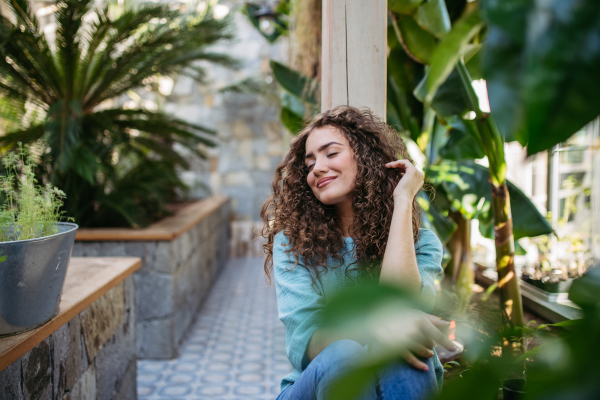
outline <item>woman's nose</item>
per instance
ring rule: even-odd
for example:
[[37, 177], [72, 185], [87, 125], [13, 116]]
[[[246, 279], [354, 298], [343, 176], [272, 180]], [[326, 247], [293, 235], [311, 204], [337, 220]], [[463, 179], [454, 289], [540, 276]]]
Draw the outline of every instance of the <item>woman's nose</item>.
[[313, 167], [313, 172], [315, 175], [319, 175], [325, 172], [327, 172], [328, 169], [325, 161], [321, 159], [317, 159]]

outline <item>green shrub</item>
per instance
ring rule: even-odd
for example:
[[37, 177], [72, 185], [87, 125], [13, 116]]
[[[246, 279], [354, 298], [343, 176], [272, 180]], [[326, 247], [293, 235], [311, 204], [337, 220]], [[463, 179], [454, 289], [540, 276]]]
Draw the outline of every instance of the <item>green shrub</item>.
[[2, 163], [5, 169], [5, 175], [0, 176], [0, 191], [4, 200], [0, 205], [0, 241], [24, 240], [47, 236], [57, 233], [57, 224], [63, 217], [61, 210], [65, 196], [64, 192], [49, 184], [38, 186], [34, 171], [36, 162], [30, 148], [19, 144], [20, 153], [11, 152], [2, 157]]

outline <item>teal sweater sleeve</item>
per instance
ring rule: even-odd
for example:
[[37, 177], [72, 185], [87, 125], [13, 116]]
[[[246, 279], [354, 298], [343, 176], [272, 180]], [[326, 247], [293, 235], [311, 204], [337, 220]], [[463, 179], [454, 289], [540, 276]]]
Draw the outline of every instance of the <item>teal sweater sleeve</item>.
[[424, 229], [420, 229], [419, 234], [419, 239], [415, 246], [418, 267], [422, 283], [422, 289], [421, 298], [423, 311], [429, 313], [433, 310], [436, 295], [435, 288], [435, 280], [438, 275], [442, 274], [443, 270], [441, 266], [443, 253], [441, 242], [435, 234], [430, 230]]
[[287, 237], [281, 232], [275, 236], [273, 251], [273, 266], [279, 314], [280, 320], [284, 323], [286, 330], [286, 354], [295, 371], [301, 371], [308, 365], [308, 360], [305, 355], [308, 344], [313, 334], [318, 328], [318, 321], [324, 305], [324, 298], [313, 288], [311, 276], [307, 269], [303, 267], [301, 259], [295, 268], [295, 257], [284, 252], [289, 246]]

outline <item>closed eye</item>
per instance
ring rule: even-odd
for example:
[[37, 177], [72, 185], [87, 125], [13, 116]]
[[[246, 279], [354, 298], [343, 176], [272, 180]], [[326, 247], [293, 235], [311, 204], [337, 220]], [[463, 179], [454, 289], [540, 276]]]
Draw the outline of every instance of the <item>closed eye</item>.
[[331, 153], [327, 155], [328, 158], [332, 157], [338, 154], [337, 152], [335, 153]]

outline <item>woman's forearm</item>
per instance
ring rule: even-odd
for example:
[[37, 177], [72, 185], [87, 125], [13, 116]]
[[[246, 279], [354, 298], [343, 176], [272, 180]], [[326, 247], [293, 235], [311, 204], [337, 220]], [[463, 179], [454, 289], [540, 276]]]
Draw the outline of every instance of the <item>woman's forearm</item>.
[[421, 288], [421, 280], [418, 268], [413, 237], [412, 218], [412, 200], [407, 197], [396, 197], [395, 201], [393, 215], [386, 248], [382, 264], [380, 279], [380, 283], [385, 283], [391, 285], [397, 285], [419, 292]]

